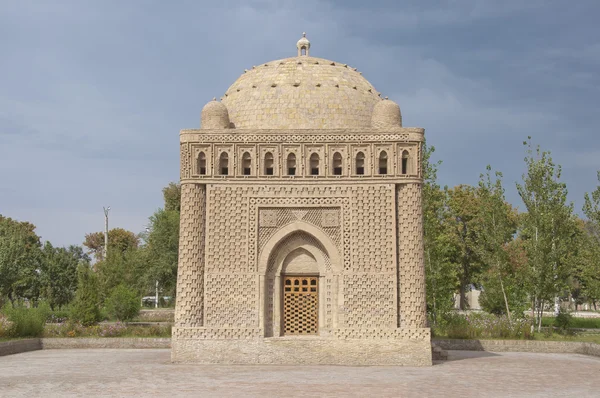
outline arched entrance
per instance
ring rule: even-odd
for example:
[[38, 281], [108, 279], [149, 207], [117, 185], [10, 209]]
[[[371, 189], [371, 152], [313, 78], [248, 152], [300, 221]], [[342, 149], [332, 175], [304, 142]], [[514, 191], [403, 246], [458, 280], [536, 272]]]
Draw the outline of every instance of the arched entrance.
[[327, 235], [314, 226], [304, 222], [297, 222], [288, 225], [275, 233], [264, 246], [259, 258], [259, 271], [261, 278], [261, 317], [261, 323], [264, 327], [265, 337], [273, 337], [287, 335], [314, 335], [337, 324], [337, 298], [341, 296], [337, 289], [341, 267], [338, 251], [335, 245]]

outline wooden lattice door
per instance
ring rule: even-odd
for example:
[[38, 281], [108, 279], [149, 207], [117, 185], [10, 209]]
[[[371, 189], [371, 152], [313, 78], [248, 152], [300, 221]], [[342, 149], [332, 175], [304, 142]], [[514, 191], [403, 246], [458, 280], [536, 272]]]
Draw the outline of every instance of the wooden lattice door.
[[317, 334], [318, 330], [318, 277], [314, 276], [285, 276], [283, 279], [283, 289], [284, 335], [296, 335]]

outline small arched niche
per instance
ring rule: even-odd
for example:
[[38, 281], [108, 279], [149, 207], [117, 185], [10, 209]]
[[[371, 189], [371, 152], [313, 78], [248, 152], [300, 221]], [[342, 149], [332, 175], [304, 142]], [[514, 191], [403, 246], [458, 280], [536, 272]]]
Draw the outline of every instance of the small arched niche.
[[410, 174], [410, 156], [409, 151], [405, 150], [402, 152], [401, 165], [401, 174], [404, 175]]
[[245, 152], [242, 157], [242, 163], [241, 161], [242, 170], [241, 170], [243, 175], [251, 175], [251, 166], [252, 162], [251, 160], [251, 156], [249, 152]]
[[379, 155], [379, 170], [378, 170], [380, 175], [384, 175], [388, 173], [388, 156], [386, 151], [381, 151]]
[[200, 152], [198, 155], [197, 160], [197, 174], [202, 175], [206, 175], [207, 172], [206, 167], [206, 156], [204, 152]]
[[272, 153], [271, 152], [267, 152], [264, 157], [264, 174], [267, 175], [273, 175], [274, 173], [274, 157]]
[[332, 163], [333, 175], [342, 175], [343, 167], [342, 156], [339, 152], [335, 152], [333, 156]]
[[356, 154], [355, 162], [356, 174], [359, 175], [364, 175], [365, 173], [365, 157], [364, 153], [361, 151]]
[[219, 163], [219, 173], [222, 175], [228, 175], [229, 167], [229, 157], [226, 151], [220, 154]]
[[297, 175], [296, 174], [296, 157], [294, 153], [290, 153], [287, 158], [287, 174], [291, 176]]

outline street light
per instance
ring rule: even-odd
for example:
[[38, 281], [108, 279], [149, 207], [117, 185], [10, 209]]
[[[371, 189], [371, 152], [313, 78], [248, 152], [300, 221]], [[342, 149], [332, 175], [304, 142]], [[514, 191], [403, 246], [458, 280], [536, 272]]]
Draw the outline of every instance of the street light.
[[108, 215], [111, 208], [110, 206], [103, 208], [105, 216], [105, 226], [104, 239], [104, 243], [103, 258], [105, 259], [107, 258], [108, 238]]

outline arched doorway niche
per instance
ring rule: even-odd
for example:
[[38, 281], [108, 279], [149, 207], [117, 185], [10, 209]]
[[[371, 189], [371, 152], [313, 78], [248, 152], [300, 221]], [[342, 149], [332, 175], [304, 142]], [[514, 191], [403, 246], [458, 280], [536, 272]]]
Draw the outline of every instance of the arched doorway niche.
[[288, 274], [303, 275], [314, 275], [319, 277], [319, 290], [318, 327], [319, 333], [338, 326], [338, 309], [341, 305], [340, 300], [344, 297], [339, 290], [342, 266], [340, 257], [337, 247], [327, 234], [318, 228], [305, 222], [295, 222], [282, 228], [273, 235], [264, 246], [259, 257], [259, 272], [261, 288], [260, 324], [264, 329], [265, 337], [275, 337], [282, 336], [283, 308], [282, 275]]

